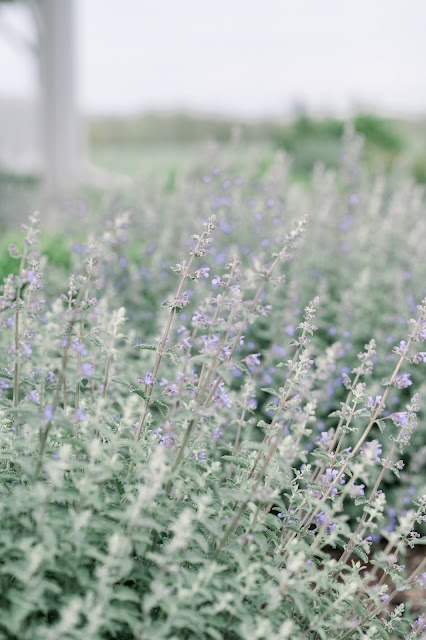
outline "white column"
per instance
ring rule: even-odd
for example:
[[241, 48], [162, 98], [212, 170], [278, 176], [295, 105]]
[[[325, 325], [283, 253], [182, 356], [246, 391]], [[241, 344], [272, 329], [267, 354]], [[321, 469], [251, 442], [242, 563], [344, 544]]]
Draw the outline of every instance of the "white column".
[[42, 116], [45, 186], [48, 192], [57, 193], [72, 188], [77, 178], [79, 166], [79, 131], [75, 89], [74, 30], [74, 0], [38, 0], [39, 19], [38, 23], [39, 43], [40, 76], [42, 88]]

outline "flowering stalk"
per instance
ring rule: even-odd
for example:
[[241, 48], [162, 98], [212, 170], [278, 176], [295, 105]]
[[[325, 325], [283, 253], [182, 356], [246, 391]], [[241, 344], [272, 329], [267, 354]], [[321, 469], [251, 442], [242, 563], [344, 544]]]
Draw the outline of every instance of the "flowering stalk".
[[[404, 442], [404, 437], [410, 428], [403, 424], [399, 432], [398, 436], [395, 440], [385, 461], [368, 499], [367, 504], [374, 498], [384, 476], [386, 471], [391, 465], [393, 456], [398, 446]], [[367, 513], [364, 509], [364, 511], [356, 531], [348, 544], [346, 549], [340, 558], [340, 562], [345, 562], [350, 555], [352, 550], [356, 544], [364, 525]], [[417, 399], [417, 395], [415, 395], [413, 399], [412, 404], [407, 406], [410, 408], [408, 421], [411, 421], [415, 423], [416, 410], [418, 410]]]
[[[406, 531], [399, 541], [395, 544], [394, 540], [391, 535], [387, 545], [383, 552], [384, 557], [390, 554], [398, 558], [399, 555], [409, 537], [413, 532], [412, 530], [416, 521], [417, 522], [426, 521], [426, 495], [422, 495], [419, 499], [417, 511], [413, 512], [408, 523], [405, 523]], [[377, 585], [380, 586], [384, 583], [387, 575], [385, 571], [384, 571], [382, 576]], [[372, 577], [376, 576], [380, 566], [375, 565], [371, 573]]]
[[59, 398], [61, 390], [64, 385], [64, 394], [66, 389], [66, 379], [65, 374], [67, 366], [69, 349], [71, 345], [71, 336], [73, 328], [78, 320], [78, 313], [80, 310], [80, 304], [86, 293], [86, 285], [80, 289], [76, 299], [73, 314], [70, 319], [67, 326], [66, 338], [61, 363], [61, 369], [59, 373], [51, 408], [50, 415], [47, 419], [45, 428], [40, 434], [40, 450], [35, 472], [34, 477], [36, 480], [38, 478], [42, 467], [44, 454], [46, 449], [48, 437], [53, 423], [55, 413], [59, 403]]
[[[361, 376], [372, 372], [372, 363], [371, 359], [376, 353], [375, 349], [376, 344], [373, 338], [366, 346], [367, 352], [359, 354], [360, 359], [362, 359], [361, 365], [357, 368], [355, 378], [352, 382], [344, 405], [349, 406], [355, 389]], [[331, 455], [334, 450], [333, 458], [330, 464], [331, 469], [334, 465], [338, 455], [346, 432], [345, 430], [341, 431], [346, 417], [345, 411], [347, 410], [343, 407], [342, 412], [333, 439], [328, 448], [327, 454]], [[328, 462], [324, 462], [312, 477], [311, 481], [315, 482], [323, 474]], [[349, 426], [350, 419], [346, 421], [346, 427]], [[338, 439], [339, 441], [335, 451], [334, 448]]]
[[[302, 220], [296, 223], [295, 229], [285, 235], [285, 242], [279, 253], [274, 255], [274, 259], [271, 265], [266, 271], [254, 298], [249, 306], [249, 313], [253, 312], [256, 308], [266, 285], [271, 278], [278, 264], [289, 258], [288, 250], [293, 247], [297, 246], [295, 240], [303, 235], [307, 221], [307, 215]], [[172, 467], [172, 472], [176, 469], [182, 460], [184, 451], [194, 427], [195, 423], [195, 417], [189, 423], [186, 429], [183, 439]], [[229, 362], [235, 354], [248, 323], [248, 317], [242, 320], [240, 329], [235, 338], [227, 360]], [[207, 398], [201, 406], [208, 407], [213, 399], [217, 391], [222, 380], [221, 376], [217, 374], [216, 380]]]
[[[426, 298], [422, 303], [423, 306], [419, 306], [419, 316], [417, 321], [414, 321], [414, 326], [406, 344], [399, 351], [400, 357], [395, 367], [388, 384], [363, 434], [357, 444], [340, 469], [334, 481], [327, 490], [320, 498], [319, 502], [325, 502], [345, 472], [349, 464], [360, 450], [373, 426], [379, 417], [391, 388], [397, 377], [400, 369], [406, 357], [412, 342], [418, 340], [419, 330], [426, 317]], [[309, 517], [308, 521], [304, 528], [305, 534], [314, 517], [318, 514], [321, 509], [321, 504], [318, 504], [314, 511]]]
[[[345, 633], [337, 639], [340, 640], [346, 640], [356, 631], [364, 626], [368, 622], [373, 618], [374, 618], [386, 607], [390, 604], [390, 603], [400, 591], [400, 589], [395, 589], [385, 600], [382, 604], [377, 607], [367, 616], [359, 622], [356, 627]], [[426, 565], [426, 556], [420, 564], [404, 582], [404, 586], [412, 584], [417, 577], [423, 570]]]
[[[219, 355], [224, 344], [225, 344], [229, 334], [237, 307], [234, 307], [233, 311], [231, 312], [226, 331], [224, 336], [217, 347], [217, 354], [206, 377], [206, 382], [204, 383], [206, 364], [203, 363], [199, 377], [195, 395], [196, 401], [200, 397], [202, 398], [212, 379], [214, 379], [216, 366], [219, 360]], [[234, 257], [231, 266], [231, 272], [226, 275], [227, 281], [219, 302], [216, 307], [209, 329], [207, 340], [208, 344], [213, 332], [213, 327], [218, 318], [220, 310], [223, 306], [225, 297], [232, 285], [231, 285], [234, 274], [239, 264], [240, 264], [236, 257]], [[224, 279], [225, 275], [221, 277]]]
[[[298, 341], [298, 345], [293, 358], [289, 366], [289, 370], [282, 388], [278, 405], [276, 412], [269, 427], [268, 432], [264, 437], [263, 444], [269, 444], [271, 441], [271, 435], [278, 420], [278, 416], [288, 401], [291, 389], [288, 385], [291, 377], [294, 372], [296, 363], [298, 361], [301, 350], [307, 348], [309, 341], [306, 337], [306, 333], [312, 334], [316, 327], [308, 322], [315, 317], [315, 308], [320, 300], [316, 297], [305, 309], [305, 322], [299, 326], [303, 326], [302, 334]], [[249, 473], [249, 478], [252, 477], [263, 455], [262, 449], [260, 449]], [[283, 427], [280, 432], [284, 431]]]
[[224, 547], [230, 537], [235, 530], [248, 505], [256, 493], [264, 476], [275, 451], [278, 446], [279, 442], [278, 438], [276, 438], [268, 453], [267, 457], [254, 483], [251, 488], [248, 498], [244, 500], [236, 514], [229, 524], [217, 546], [214, 556], [215, 558]]
[[[212, 232], [215, 228], [216, 216], [211, 216], [206, 224], [204, 222], [204, 229], [201, 236], [192, 236], [197, 241], [196, 246], [190, 253], [190, 258], [187, 264], [179, 265], [182, 276], [176, 293], [174, 302], [171, 306], [167, 322], [157, 350], [157, 354], [152, 374], [152, 381], [146, 385], [145, 403], [141, 413], [137, 428], [135, 432], [135, 441], [139, 440], [147, 415], [155, 382], [164, 352], [164, 348], [168, 339], [172, 324], [177, 308], [182, 306], [181, 294], [185, 283], [190, 273], [191, 268], [195, 258], [206, 254], [211, 243], [211, 238]], [[184, 303], [187, 303], [186, 298]]]
[[14, 326], [15, 324], [14, 339], [15, 361], [13, 377], [13, 395], [12, 404], [13, 408], [17, 408], [19, 401], [20, 364], [19, 360], [20, 340], [20, 313], [22, 302], [21, 297], [22, 287], [25, 282], [30, 283], [36, 280], [34, 272], [26, 273], [25, 267], [27, 263], [29, 247], [34, 246], [38, 244], [39, 226], [39, 212], [35, 211], [29, 218], [29, 225], [22, 225], [22, 229], [27, 232], [24, 238], [24, 248], [21, 256], [19, 256], [19, 251], [13, 244], [9, 248], [9, 252], [12, 257], [20, 257], [20, 264], [18, 272], [18, 281], [16, 289]]
[[[303, 235], [307, 221], [307, 216], [306, 216], [296, 224], [296, 228], [285, 236], [285, 242], [279, 253], [274, 255], [274, 260], [271, 265], [266, 271], [259, 287], [249, 307], [249, 313], [253, 312], [256, 308], [267, 284], [279, 263], [288, 259], [288, 250], [295, 245], [295, 240]], [[236, 336], [227, 361], [231, 361], [240, 343], [240, 340], [243, 335], [248, 323], [248, 317], [243, 320], [241, 327]], [[218, 375], [215, 383], [207, 399], [203, 405], [208, 407], [216, 392], [222, 379], [220, 375]]]
[[[253, 392], [253, 384], [251, 380], [247, 378], [245, 386], [244, 401], [240, 417], [238, 424], [236, 436], [232, 453], [232, 456], [235, 457], [237, 453], [240, 441], [241, 433], [244, 422], [248, 404], [248, 400], [250, 396]], [[235, 464], [231, 463], [228, 473], [228, 478], [229, 480], [232, 476], [234, 465]]]

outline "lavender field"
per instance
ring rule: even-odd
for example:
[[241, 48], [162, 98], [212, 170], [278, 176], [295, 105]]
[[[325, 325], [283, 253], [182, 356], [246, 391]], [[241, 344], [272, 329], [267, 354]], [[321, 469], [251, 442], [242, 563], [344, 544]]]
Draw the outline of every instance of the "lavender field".
[[[193, 144], [188, 153], [133, 175], [115, 189], [87, 188], [60, 204], [61, 228], [56, 230], [43, 210], [32, 213], [22, 228], [5, 232], [1, 255], [0, 412], [0, 640], [227, 640], [420, 639], [426, 637], [426, 468], [426, 370], [426, 193], [411, 161], [374, 155], [350, 121], [333, 144], [333, 163], [316, 157], [308, 164], [298, 145], [287, 154], [291, 139], [277, 146], [242, 143], [236, 136], [230, 143]], [[103, 159], [106, 170], [130, 174], [113, 153]]]

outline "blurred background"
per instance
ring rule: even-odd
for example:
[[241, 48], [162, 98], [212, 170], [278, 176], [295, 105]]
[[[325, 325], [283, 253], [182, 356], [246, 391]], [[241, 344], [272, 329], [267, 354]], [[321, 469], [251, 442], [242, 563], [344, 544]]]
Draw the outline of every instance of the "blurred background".
[[336, 166], [344, 122], [352, 118], [358, 131], [365, 135], [367, 160], [385, 167], [402, 160], [411, 167], [415, 180], [426, 183], [426, 79], [424, 70], [426, 9], [425, 0], [360, 0], [351, 3], [338, 0], [217, 0], [213, 3], [190, 0], [109, 0], [0, 0], [0, 191], [3, 219], [14, 219], [47, 198], [75, 190], [83, 184], [104, 188], [126, 186], [143, 174], [175, 171], [198, 154], [201, 142], [211, 138], [223, 143], [238, 135], [243, 144], [255, 144], [265, 152], [283, 148], [292, 153], [295, 176], [306, 177], [317, 161]]

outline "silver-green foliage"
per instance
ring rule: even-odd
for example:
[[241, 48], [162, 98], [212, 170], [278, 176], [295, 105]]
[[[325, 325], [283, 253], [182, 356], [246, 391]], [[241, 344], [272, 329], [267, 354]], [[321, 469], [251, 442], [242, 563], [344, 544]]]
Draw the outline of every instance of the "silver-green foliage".
[[[421, 345], [426, 338], [426, 299], [418, 306], [398, 344], [381, 365], [376, 342], [370, 334], [344, 373], [339, 400], [327, 391], [339, 363], [341, 343], [324, 344], [324, 305], [332, 304], [334, 316], [341, 319], [351, 305], [347, 292], [336, 302], [323, 279], [319, 284], [319, 297], [305, 298], [300, 315], [288, 308], [310, 289], [306, 281], [298, 279], [296, 266], [315, 260], [306, 249], [310, 227], [301, 205], [310, 201], [295, 188], [287, 204], [301, 220], [264, 231], [273, 247], [245, 260], [235, 244], [207, 290], [218, 226], [212, 214], [188, 247], [183, 241], [172, 294], [169, 279], [162, 280], [160, 262], [154, 284], [131, 264], [123, 281], [123, 256], [129, 246], [129, 217], [126, 211], [98, 228], [76, 257], [74, 273], [60, 294], [37, 253], [39, 218], [34, 214], [25, 230], [23, 249], [11, 247], [11, 255], [19, 261], [19, 273], [5, 280], [1, 300], [0, 493], [0, 640], [162, 640], [329, 639], [422, 638], [426, 621], [424, 613], [404, 595], [426, 585], [426, 558], [409, 567], [407, 551], [423, 548], [426, 511], [423, 468], [413, 452], [417, 473], [410, 503], [397, 514], [394, 528], [388, 527], [385, 487], [391, 477], [404, 482], [403, 462], [419, 429], [424, 430], [417, 393], [408, 393], [426, 357]], [[342, 167], [340, 196], [334, 195], [331, 178], [314, 176], [314, 190], [327, 192], [318, 218], [326, 224], [326, 211], [353, 192], [359, 141], [348, 136], [350, 151]], [[367, 268], [353, 284], [354, 299], [366, 290], [361, 283], [389, 287], [388, 276], [381, 271], [382, 254], [375, 259], [376, 283]], [[162, 311], [146, 308], [148, 286], [168, 289]], [[398, 411], [390, 412], [392, 393], [405, 393]], [[363, 301], [352, 311], [356, 330], [360, 331], [359, 307]], [[276, 197], [278, 176], [270, 173], [271, 189]], [[296, 321], [295, 331], [282, 332], [290, 318]], [[373, 204], [378, 186], [370, 198], [371, 216], [379, 216]], [[368, 240], [360, 230], [353, 236], [360, 245]], [[341, 269], [346, 288], [354, 274]], [[121, 302], [130, 297], [129, 319]], [[361, 264], [361, 257], [352, 257], [351, 268]], [[257, 240], [247, 232], [240, 243]], [[336, 264], [325, 269], [333, 279]], [[387, 377], [374, 373], [382, 365]], [[156, 266], [156, 253], [147, 264]], [[368, 184], [360, 189], [367, 199]]]

